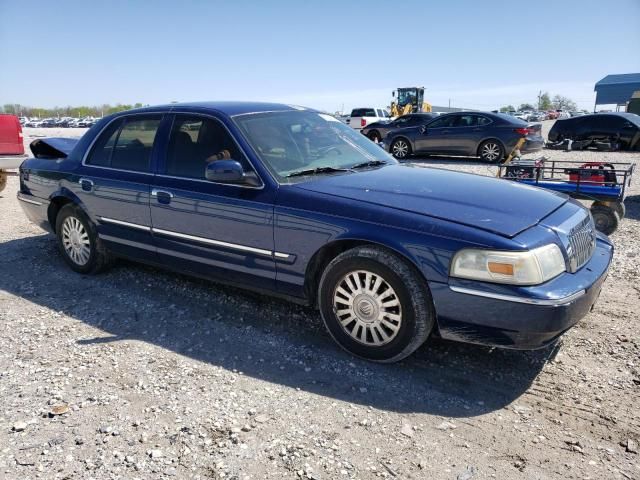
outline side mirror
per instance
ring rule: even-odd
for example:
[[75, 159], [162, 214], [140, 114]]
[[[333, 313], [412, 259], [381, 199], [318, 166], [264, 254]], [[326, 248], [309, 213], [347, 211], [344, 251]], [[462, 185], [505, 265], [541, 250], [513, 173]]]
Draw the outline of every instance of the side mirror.
[[244, 182], [244, 171], [240, 163], [234, 160], [218, 160], [207, 164], [205, 171], [205, 178], [210, 181], [220, 183], [229, 183], [236, 184]]

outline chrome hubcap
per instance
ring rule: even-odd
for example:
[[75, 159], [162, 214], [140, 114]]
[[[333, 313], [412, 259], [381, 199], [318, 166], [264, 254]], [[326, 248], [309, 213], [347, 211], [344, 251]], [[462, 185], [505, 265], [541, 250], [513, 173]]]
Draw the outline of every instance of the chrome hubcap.
[[492, 161], [497, 159], [500, 154], [500, 148], [498, 144], [492, 143], [488, 143], [483, 146], [482, 151], [482, 156], [488, 160]]
[[403, 158], [407, 155], [408, 151], [408, 145], [406, 142], [402, 141], [396, 141], [393, 146], [392, 151], [394, 156], [398, 158]]
[[67, 217], [63, 223], [62, 230], [62, 242], [65, 250], [73, 262], [80, 266], [84, 265], [88, 262], [90, 255], [90, 242], [89, 237], [82, 223], [75, 217]]
[[360, 343], [370, 346], [382, 346], [393, 340], [399, 331], [402, 320], [402, 311], [400, 301], [395, 291], [381, 276], [365, 270], [359, 270], [348, 273], [338, 283], [334, 291], [333, 300], [333, 309], [344, 331]]

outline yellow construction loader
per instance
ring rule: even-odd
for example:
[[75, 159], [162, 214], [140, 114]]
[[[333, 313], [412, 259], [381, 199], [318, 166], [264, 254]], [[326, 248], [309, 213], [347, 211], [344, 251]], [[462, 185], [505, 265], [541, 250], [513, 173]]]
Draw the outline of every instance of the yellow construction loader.
[[432, 112], [432, 105], [424, 101], [424, 87], [407, 87], [405, 88], [398, 88], [397, 91], [393, 91], [392, 95], [394, 99], [391, 104], [391, 108], [390, 112], [392, 117], [403, 115], [410, 113], [427, 112]]

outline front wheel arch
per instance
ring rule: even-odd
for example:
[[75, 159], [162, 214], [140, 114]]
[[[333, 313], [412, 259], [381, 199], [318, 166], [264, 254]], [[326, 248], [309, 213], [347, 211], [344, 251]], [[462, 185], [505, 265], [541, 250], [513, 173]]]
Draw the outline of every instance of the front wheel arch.
[[417, 265], [416, 261], [406, 251], [387, 245], [375, 240], [360, 238], [351, 238], [349, 239], [338, 239], [324, 245], [314, 253], [306, 268], [305, 275], [304, 291], [310, 305], [317, 307], [317, 292], [321, 277], [328, 264], [339, 255], [344, 252], [351, 249], [362, 246], [370, 246], [384, 249], [400, 257], [412, 266], [427, 285], [427, 279]]

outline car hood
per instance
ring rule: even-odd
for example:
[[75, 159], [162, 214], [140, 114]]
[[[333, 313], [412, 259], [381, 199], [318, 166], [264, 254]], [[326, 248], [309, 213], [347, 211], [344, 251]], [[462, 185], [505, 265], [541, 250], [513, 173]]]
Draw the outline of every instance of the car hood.
[[406, 164], [394, 165], [347, 174], [316, 177], [312, 181], [296, 184], [296, 188], [393, 208], [438, 218], [474, 227], [508, 237], [512, 237], [534, 225], [568, 201], [565, 195], [517, 183], [513, 181], [434, 168], [425, 168]]

